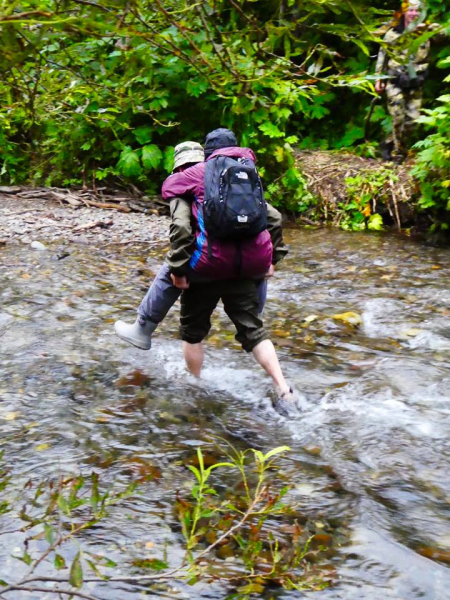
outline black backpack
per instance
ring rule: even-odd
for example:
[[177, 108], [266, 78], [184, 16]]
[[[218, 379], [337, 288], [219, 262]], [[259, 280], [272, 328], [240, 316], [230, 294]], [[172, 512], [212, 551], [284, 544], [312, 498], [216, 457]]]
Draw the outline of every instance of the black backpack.
[[225, 240], [242, 240], [254, 237], [267, 228], [267, 207], [264, 197], [261, 181], [253, 161], [243, 158], [236, 159], [220, 155], [206, 162], [205, 177], [205, 193], [203, 205], [203, 216], [206, 230], [212, 239]]

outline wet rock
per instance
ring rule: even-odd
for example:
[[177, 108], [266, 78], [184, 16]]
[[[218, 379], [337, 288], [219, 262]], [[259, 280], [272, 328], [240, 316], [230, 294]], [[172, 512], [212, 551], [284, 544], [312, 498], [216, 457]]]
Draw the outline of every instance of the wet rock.
[[311, 542], [314, 548], [317, 548], [325, 546], [327, 547], [331, 546], [332, 542], [332, 538], [331, 535], [327, 534], [315, 534], [312, 539]]
[[144, 387], [149, 385], [151, 381], [150, 377], [149, 377], [140, 370], [135, 370], [135, 371], [124, 376], [119, 379], [114, 385], [118, 388], [122, 388], [130, 386], [135, 387]]
[[450, 565], [450, 551], [431, 547], [421, 547], [416, 551], [421, 555], [432, 560], [443, 562]]
[[167, 412], [164, 411], [159, 414], [160, 418], [167, 422], [172, 423], [178, 425], [182, 424], [183, 420]]
[[316, 446], [304, 446], [303, 449], [306, 453], [311, 455], [314, 456], [320, 456], [322, 452], [320, 447]]
[[80, 235], [75, 238], [75, 241], [80, 244], [87, 245], [91, 244], [89, 238], [85, 235]]
[[63, 248], [58, 250], [54, 257], [57, 260], [62, 260], [70, 256], [70, 252], [67, 250]]
[[17, 239], [26, 244], [38, 239], [45, 245], [47, 241], [54, 240], [72, 241], [93, 246], [98, 245], [120, 243], [126, 244], [167, 241], [169, 220], [164, 217], [158, 218], [151, 214], [138, 213], [134, 214], [107, 210], [94, 207], [79, 207], [75, 215], [72, 208], [67, 205], [61, 206], [57, 205], [51, 195], [40, 199], [37, 204], [35, 197], [12, 196], [14, 210], [7, 204], [8, 198], [0, 205], [0, 221], [2, 225], [1, 241]]
[[340, 314], [336, 314], [332, 316], [333, 320], [343, 322], [354, 327], [357, 327], [363, 324], [363, 319], [358, 313], [350, 311], [345, 313]]
[[32, 249], [43, 251], [47, 250], [47, 247], [43, 244], [41, 242], [34, 240], [36, 241], [32, 241], [30, 245]]
[[228, 544], [221, 547], [217, 550], [216, 555], [219, 558], [223, 560], [225, 559], [234, 557], [235, 553], [233, 549], [230, 545], [229, 546]]

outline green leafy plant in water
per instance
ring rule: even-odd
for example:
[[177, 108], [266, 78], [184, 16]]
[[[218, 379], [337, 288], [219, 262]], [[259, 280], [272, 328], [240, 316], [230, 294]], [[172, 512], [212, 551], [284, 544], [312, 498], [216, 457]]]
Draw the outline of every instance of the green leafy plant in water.
[[[295, 512], [292, 506], [282, 501], [289, 490], [289, 486], [279, 486], [272, 492], [270, 482], [277, 458], [289, 450], [286, 446], [276, 448], [265, 454], [255, 449], [239, 451], [230, 446], [227, 454], [229, 461], [216, 463], [206, 469], [201, 448], [197, 452], [197, 466], [188, 466], [197, 479], [192, 489], [193, 503], [183, 499], [178, 500], [177, 507], [188, 550], [192, 576], [191, 583], [195, 583], [202, 575], [208, 574], [214, 578], [214, 563], [206, 561], [214, 549], [219, 557], [232, 556], [245, 567], [245, 573], [228, 580], [238, 579], [237, 593], [229, 598], [246, 598], [249, 594], [263, 592], [265, 585], [276, 584], [288, 589], [322, 589], [329, 585], [329, 580], [310, 568], [309, 563], [305, 562], [305, 556], [312, 552], [309, 547], [311, 539], [306, 536], [293, 517]], [[235, 485], [240, 492], [224, 498], [211, 486], [211, 478], [217, 469], [226, 469], [238, 472], [239, 478]], [[291, 523], [291, 536], [275, 535], [273, 526], [274, 520], [286, 519]], [[211, 532], [218, 532], [215, 539], [211, 541]], [[204, 549], [205, 540], [212, 542]], [[195, 555], [194, 549], [201, 551]]]
[[[276, 468], [275, 459], [287, 451], [287, 447], [277, 448], [265, 454], [257, 450], [238, 451], [230, 446], [226, 460], [206, 467], [201, 449], [197, 451], [198, 466], [188, 465], [195, 477], [190, 499], [178, 499], [177, 508], [186, 542], [186, 556], [181, 565], [171, 568], [166, 558], [134, 559], [132, 566], [154, 573], [134, 576], [115, 575], [116, 563], [103, 553], [93, 552], [82, 544], [85, 533], [104, 520], [110, 507], [121, 503], [136, 494], [136, 482], [119, 491], [111, 489], [102, 492], [98, 475], [94, 473], [89, 477], [60, 477], [58, 481], [41, 482], [37, 486], [30, 481], [14, 498], [11, 475], [4, 469], [0, 469], [0, 506], [12, 509], [23, 524], [20, 531], [30, 534], [23, 543], [23, 553], [13, 556], [27, 565], [28, 569], [24, 576], [0, 582], [0, 597], [9, 598], [21, 591], [52, 593], [48, 584], [55, 583], [54, 593], [62, 597], [87, 597], [83, 590], [85, 584], [94, 582], [116, 586], [118, 581], [141, 584], [182, 578], [192, 584], [201, 579], [209, 581], [217, 579], [234, 587], [236, 591], [229, 597], [243, 599], [263, 590], [268, 583], [291, 589], [322, 589], [330, 584], [332, 574], [323, 575], [318, 567], [312, 568], [304, 558], [321, 551], [310, 549], [310, 538], [292, 517], [293, 507], [281, 502], [289, 488], [269, 485]], [[233, 553], [243, 566], [233, 575], [221, 574], [214, 563], [213, 553], [230, 544], [234, 544]], [[220, 470], [238, 472], [240, 477], [239, 493], [225, 497], [212, 487], [212, 480]], [[273, 533], [275, 520], [287, 517], [292, 529], [291, 535]], [[44, 539], [48, 547], [42, 550], [31, 542]], [[46, 564], [46, 574], [40, 575], [39, 566]], [[48, 568], [52, 563], [56, 574], [49, 574]]]
[[11, 477], [7, 469], [3, 468], [2, 463], [4, 454], [3, 450], [0, 454], [0, 493], [3, 497], [0, 496], [0, 516], [10, 511], [11, 509], [11, 505], [10, 500], [6, 496], [6, 491], [10, 483]]

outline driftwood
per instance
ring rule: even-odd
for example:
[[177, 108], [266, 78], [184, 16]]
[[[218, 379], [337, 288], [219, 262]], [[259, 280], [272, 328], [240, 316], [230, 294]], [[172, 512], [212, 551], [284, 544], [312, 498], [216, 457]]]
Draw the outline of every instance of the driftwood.
[[159, 215], [164, 209], [167, 210], [167, 204], [163, 201], [161, 197], [156, 196], [151, 198], [147, 196], [141, 195], [138, 189], [133, 187], [134, 195], [126, 195], [122, 192], [109, 191], [105, 187], [94, 190], [72, 190], [61, 188], [33, 188], [18, 186], [0, 186], [0, 202], [3, 194], [8, 198], [14, 195], [20, 198], [52, 201], [56, 200], [62, 205], [68, 205], [74, 209], [78, 209], [84, 206], [110, 210], [115, 210], [127, 213], [132, 212], [136, 212]]
[[76, 227], [71, 231], [75, 232], [89, 230], [99, 227], [102, 228], [107, 228], [113, 225], [113, 220], [111, 220], [106, 222], [102, 221], [92, 222], [82, 225]]
[[61, 204], [64, 202], [68, 203], [71, 206], [75, 208], [76, 207], [82, 206], [82, 201], [80, 200], [75, 196], [74, 196], [70, 193], [65, 194], [59, 192], [51, 191], [50, 194], [55, 198], [61, 202]]
[[21, 188], [17, 186], [0, 186], [0, 193], [5, 194], [15, 194], [21, 191]]
[[121, 211], [126, 213], [131, 212], [131, 208], [126, 204], [117, 204], [110, 202], [101, 202], [92, 200], [88, 200], [83, 198], [82, 201], [86, 206], [99, 208], [106, 209], [112, 209]]

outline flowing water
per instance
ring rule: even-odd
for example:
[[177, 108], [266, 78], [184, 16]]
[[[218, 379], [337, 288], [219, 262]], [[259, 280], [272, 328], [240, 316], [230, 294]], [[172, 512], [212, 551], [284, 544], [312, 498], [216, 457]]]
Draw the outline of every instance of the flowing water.
[[[315, 595], [326, 600], [447, 599], [450, 594], [450, 439], [450, 327], [449, 250], [424, 247], [407, 239], [388, 235], [347, 234], [339, 231], [288, 231], [291, 253], [270, 283], [265, 317], [290, 383], [307, 394], [308, 408], [301, 418], [287, 422], [272, 410], [270, 381], [234, 342], [232, 328], [221, 309], [217, 311], [207, 349], [206, 366], [201, 382], [185, 374], [177, 333], [177, 305], [157, 332], [151, 352], [135, 350], [115, 338], [112, 324], [117, 318], [134, 319], [134, 311], [166, 249], [145, 257], [144, 247], [114, 246], [91, 248], [73, 245], [68, 256], [58, 261], [53, 248], [41, 253], [22, 246], [0, 247], [0, 436], [6, 464], [12, 469], [14, 486], [68, 473], [100, 473], [101, 483], [123, 486], [137, 475], [152, 469], [156, 477], [109, 515], [85, 540], [86, 544], [116, 559], [120, 552], [122, 572], [137, 572], [126, 567], [133, 558], [145, 556], [151, 546], [154, 556], [162, 556], [165, 548], [172, 563], [180, 559], [184, 547], [173, 504], [178, 490], [188, 492], [191, 476], [183, 465], [199, 446], [210, 447], [212, 434], [224, 437], [240, 448], [253, 447], [268, 449], [287, 443], [292, 450], [282, 464], [294, 487], [289, 494], [308, 523], [333, 536], [333, 548], [328, 557], [339, 574], [332, 587]], [[230, 592], [213, 583], [190, 587], [179, 581], [175, 586], [134, 587], [123, 584], [107, 594], [111, 600], [129, 600], [142, 597], [138, 590], [146, 589], [148, 598], [224, 599]], [[0, 537], [0, 580], [23, 568], [13, 556], [25, 536], [17, 531]], [[272, 589], [260, 598], [284, 600], [303, 597], [302, 593]], [[332, 316], [352, 312], [361, 316], [361, 325], [353, 326]]]

